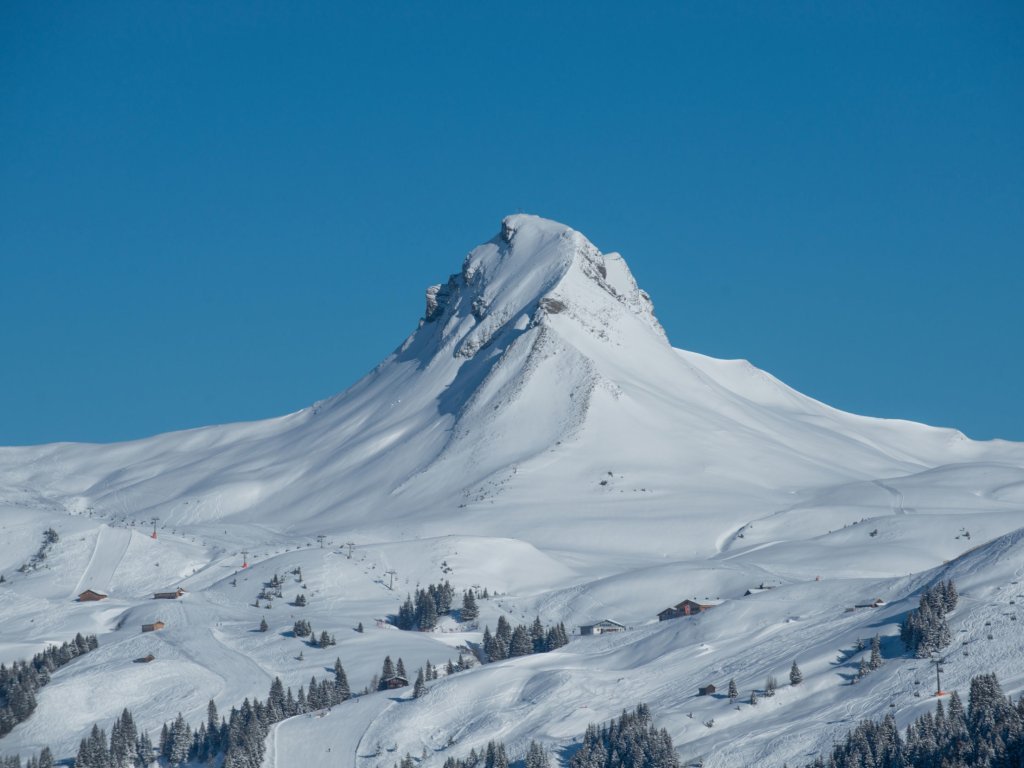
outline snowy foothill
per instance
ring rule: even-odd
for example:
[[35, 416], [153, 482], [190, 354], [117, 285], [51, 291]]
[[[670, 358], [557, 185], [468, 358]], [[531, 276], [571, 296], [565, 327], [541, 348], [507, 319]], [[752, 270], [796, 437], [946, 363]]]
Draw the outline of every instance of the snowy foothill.
[[[973, 675], [994, 671], [1008, 694], [1024, 691], [1018, 611], [1024, 600], [1024, 444], [971, 441], [955, 430], [847, 414], [802, 395], [748, 362], [718, 360], [672, 347], [621, 255], [602, 253], [579, 232], [538, 217], [516, 214], [492, 240], [471, 251], [456, 274], [427, 290], [425, 312], [414, 332], [362, 380], [337, 396], [278, 419], [171, 433], [117, 445], [60, 444], [0, 450], [0, 658], [7, 665], [80, 633], [97, 635], [99, 648], [58, 669], [37, 694], [37, 710], [0, 741], [0, 754], [29, 754], [48, 744], [58, 757], [72, 757], [94, 721], [106, 728], [125, 706], [156, 743], [161, 725], [180, 714], [198, 726], [211, 699], [222, 713], [266, 694], [275, 676], [294, 690], [331, 675], [340, 658], [355, 698], [274, 724], [267, 739], [267, 766], [341, 765], [390, 768], [408, 753], [429, 768], [500, 739], [517, 760], [536, 739], [564, 763], [590, 723], [604, 722], [643, 701], [671, 736], [682, 761], [712, 766], [806, 764], [863, 719], [893, 714], [903, 727], [934, 704], [934, 667], [907, 652], [898, 627], [930, 584], [953, 578], [962, 598], [951, 616], [943, 688], [964, 691]], [[473, 657], [502, 617], [512, 624], [566, 625], [572, 640], [561, 648], [440, 674], [416, 700], [410, 687], [368, 692], [388, 655], [414, 677], [418, 668]], [[426, 632], [399, 630], [394, 623], [406, 596], [448, 580], [455, 610]], [[863, 647], [878, 635], [884, 665], [858, 677]], [[475, 620], [462, 620], [458, 610], [464, 590], [487, 591]], [[300, 619], [336, 642], [322, 649], [292, 631]], [[579, 629], [606, 619], [622, 626], [618, 632], [582, 636]], [[685, 603], [706, 608], [662, 622], [658, 614]], [[781, 681], [775, 696], [763, 696], [769, 675]], [[804, 680], [788, 685], [794, 660]], [[725, 694], [732, 679], [741, 693], [734, 702]], [[77, 600], [88, 589], [104, 599]], [[281, 596], [266, 592], [276, 576]]]

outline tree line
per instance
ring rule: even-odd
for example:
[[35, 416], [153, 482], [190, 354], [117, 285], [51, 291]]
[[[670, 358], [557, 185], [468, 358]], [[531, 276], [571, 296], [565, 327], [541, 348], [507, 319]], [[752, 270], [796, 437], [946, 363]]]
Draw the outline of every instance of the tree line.
[[0, 738], [10, 732], [17, 724], [26, 720], [36, 709], [36, 692], [50, 681], [51, 673], [78, 657], [98, 647], [96, 635], [83, 636], [80, 632], [72, 642], [64, 642], [59, 646], [51, 645], [33, 656], [30, 661], [15, 661], [10, 667], [0, 664]]
[[880, 722], [865, 720], [849, 733], [843, 742], [835, 746], [827, 759], [820, 756], [807, 768], [944, 768], [1018, 768], [1024, 764], [1024, 696], [1014, 703], [1004, 695], [994, 673], [972, 677], [966, 710], [957, 692], [950, 694], [948, 708], [939, 698], [934, 714], [927, 712], [909, 725], [902, 738], [891, 713]]
[[592, 724], [587, 727], [581, 748], [570, 759], [569, 768], [605, 768], [609, 766], [620, 766], [624, 768], [679, 768], [679, 763], [671, 738], [665, 729], [657, 729], [653, 724], [649, 706], [640, 703], [632, 712], [624, 711], [621, 716], [605, 725]]
[[442, 583], [429, 585], [425, 588], [416, 590], [415, 597], [409, 593], [400, 607], [395, 622], [399, 629], [408, 630], [430, 631], [435, 627], [440, 617], [451, 613], [455, 592], [448, 580]]
[[492, 636], [489, 625], [485, 627], [482, 644], [484, 653], [490, 662], [537, 653], [544, 653], [566, 645], [568, 641], [568, 636], [563, 622], [546, 628], [537, 616], [531, 625], [517, 625], [513, 628], [504, 616], [500, 616], [497, 623], [497, 629]]
[[[605, 725], [589, 724], [584, 734], [581, 747], [569, 761], [569, 768], [681, 768], [671, 738], [665, 729], [658, 729], [653, 725], [650, 711], [647, 705], [639, 704], [632, 712], [624, 710], [621, 716]], [[473, 749], [466, 758], [448, 757], [442, 768], [509, 768], [510, 764], [505, 745], [501, 742], [491, 741], [480, 753]], [[551, 759], [546, 749], [539, 743], [531, 740], [522, 765], [526, 768], [552, 768]], [[395, 768], [412, 768], [416, 763], [408, 754]]]
[[[349, 683], [340, 659], [335, 659], [333, 679], [311, 677], [308, 687], [299, 687], [297, 695], [278, 678], [273, 680], [266, 701], [245, 699], [240, 708], [232, 707], [227, 716], [221, 717], [213, 700], [208, 703], [206, 720], [194, 729], [180, 713], [171, 723], [164, 723], [155, 749], [147, 733], [139, 731], [129, 710], [125, 709], [112, 725], [109, 738], [100, 724], [94, 724], [89, 736], [81, 740], [74, 768], [143, 768], [152, 764], [159, 758], [168, 766], [177, 766], [195, 762], [212, 762], [223, 756], [222, 768], [259, 768], [264, 757], [265, 739], [272, 725], [289, 717], [336, 705], [352, 697]], [[40, 760], [29, 764], [33, 768], [52, 768], [52, 757], [49, 764], [43, 764], [41, 755]], [[20, 759], [10, 768], [21, 768]]]

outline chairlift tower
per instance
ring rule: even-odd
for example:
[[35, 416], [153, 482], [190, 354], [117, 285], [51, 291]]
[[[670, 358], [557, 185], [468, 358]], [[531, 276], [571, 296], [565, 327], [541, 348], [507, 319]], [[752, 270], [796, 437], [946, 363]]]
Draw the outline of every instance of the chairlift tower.
[[942, 664], [946, 659], [936, 657], [931, 659], [931, 663], [935, 664], [936, 672], [936, 691], [935, 696], [939, 697], [947, 694], [942, 689], [941, 685], [940, 672], [943, 671]]
[[345, 545], [348, 549], [348, 559], [352, 559], [352, 554], [355, 543], [351, 541], [347, 541]]
[[321, 534], [316, 537], [321, 549], [322, 549], [324, 545], [325, 535]]
[[390, 569], [385, 571], [385, 575], [389, 576], [389, 582], [388, 586], [389, 590], [393, 590], [394, 577], [398, 574], [394, 569]]
[[156, 525], [159, 519], [158, 517], [153, 517], [150, 521], [153, 527], [151, 535], [151, 539], [157, 539], [157, 530]]
[[249, 554], [248, 550], [242, 550], [243, 557], [243, 561], [242, 568], [244, 569], [249, 567], [249, 565], [247, 559], [247, 555]]

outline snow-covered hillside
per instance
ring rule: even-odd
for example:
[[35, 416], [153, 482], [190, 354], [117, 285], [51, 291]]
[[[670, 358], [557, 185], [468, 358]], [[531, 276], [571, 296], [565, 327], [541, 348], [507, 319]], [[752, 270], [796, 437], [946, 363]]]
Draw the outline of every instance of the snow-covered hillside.
[[[211, 697], [222, 710], [265, 692], [276, 674], [296, 689], [341, 657], [355, 690], [369, 684], [386, 654], [403, 657], [408, 668], [456, 657], [500, 617], [574, 626], [609, 617], [631, 628], [615, 636], [579, 638], [555, 652], [490, 664], [433, 683], [426, 699], [381, 693], [351, 700], [324, 717], [297, 717], [274, 728], [268, 760], [279, 766], [329, 764], [390, 767], [407, 750], [429, 767], [500, 737], [520, 756], [532, 737], [562, 751], [591, 723], [646, 700], [685, 758], [704, 757], [706, 765], [782, 765], [828, 745], [860, 718], [895, 711], [902, 723], [919, 714], [928, 697], [913, 697], [922, 664], [902, 656], [896, 626], [928, 581], [953, 575], [966, 597], [951, 619], [972, 648], [949, 666], [956, 685], [978, 672], [997, 671], [1009, 691], [1024, 686], [1012, 622], [1023, 564], [1024, 446], [1000, 441], [975, 443], [956, 431], [845, 414], [802, 395], [744, 361], [722, 361], [673, 348], [621, 256], [602, 253], [579, 233], [552, 221], [519, 214], [506, 218], [496, 238], [470, 251], [459, 272], [429, 290], [418, 328], [370, 374], [336, 397], [282, 418], [173, 433], [119, 445], [60, 444], [0, 451], [0, 658], [10, 662], [80, 632], [99, 634], [100, 648], [55, 673], [32, 717], [0, 742], [0, 753], [51, 747], [68, 756], [94, 720], [110, 720], [126, 705], [149, 730], [180, 713], [198, 724]], [[479, 628], [443, 622], [441, 632], [412, 633], [378, 625], [410, 590], [447, 578], [460, 591], [478, 585], [501, 595], [482, 602]], [[798, 657], [807, 682], [754, 709], [695, 694], [698, 685], [735, 680], [747, 692], [771, 673], [783, 678]], [[252, 605], [264, 580], [302, 568], [308, 607]], [[853, 642], [882, 633], [889, 663], [859, 686], [847, 686]], [[657, 612], [690, 596], [725, 600], [702, 616], [658, 623]], [[288, 634], [297, 616], [337, 635], [337, 647], [313, 651]], [[21, 573], [51, 525], [61, 536], [38, 565]], [[154, 601], [151, 593], [181, 585], [188, 593], [179, 601]], [[72, 602], [86, 588], [110, 594], [98, 604]], [[845, 610], [877, 597], [889, 601], [884, 609]], [[141, 635], [139, 627], [160, 618], [168, 627]], [[743, 596], [762, 583], [776, 588]], [[240, 571], [244, 549], [253, 567]]]

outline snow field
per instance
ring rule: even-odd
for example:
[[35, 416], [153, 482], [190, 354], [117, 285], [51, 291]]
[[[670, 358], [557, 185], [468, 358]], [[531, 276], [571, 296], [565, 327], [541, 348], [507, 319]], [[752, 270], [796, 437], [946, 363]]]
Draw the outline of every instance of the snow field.
[[[971, 441], [954, 430], [845, 414], [802, 395], [744, 361], [720, 361], [670, 347], [646, 299], [618, 254], [603, 255], [578, 232], [534, 216], [514, 216], [430, 297], [434, 306], [409, 338], [373, 371], [342, 394], [278, 419], [186, 431], [113, 446], [58, 445], [0, 450], [0, 659], [15, 660], [78, 632], [99, 634], [100, 648], [59, 670], [39, 694], [37, 711], [3, 740], [0, 750], [26, 754], [46, 744], [69, 757], [93, 720], [109, 721], [127, 705], [150, 735], [179, 712], [198, 724], [211, 697], [223, 713], [246, 697], [264, 697], [275, 675], [293, 689], [327, 675], [340, 656], [354, 691], [368, 684], [388, 654], [411, 674], [428, 659], [441, 665], [504, 614], [513, 623], [564, 621], [569, 629], [607, 617], [633, 628], [619, 635], [579, 638], [558, 651], [479, 667], [432, 683], [427, 697], [411, 702], [408, 690], [362, 696], [329, 712], [284, 721], [269, 736], [268, 765], [391, 766], [406, 753], [427, 753], [426, 768], [499, 737], [519, 756], [534, 737], [567, 755], [589, 722], [603, 722], [643, 700], [672, 735], [681, 756], [712, 766], [803, 764], [862, 719], [893, 711], [902, 726], [930, 705], [927, 663], [902, 657], [897, 625], [930, 580], [954, 577], [964, 598], [954, 614], [944, 687], [964, 688], [973, 673], [996, 672], [1009, 694], [1024, 687], [1016, 610], [1023, 578], [1024, 445]], [[375, 619], [395, 613], [407, 593], [447, 577], [456, 589], [488, 587], [476, 631], [445, 618], [432, 634], [377, 627]], [[723, 597], [727, 602], [700, 616], [656, 623], [657, 612], [688, 597]], [[881, 633], [886, 665], [851, 686], [860, 656], [852, 648]], [[318, 650], [289, 635], [297, 617], [336, 636], [338, 646]], [[16, 572], [37, 550], [48, 525], [61, 535], [37, 570]], [[284, 579], [284, 599], [254, 607], [255, 596], [275, 572]], [[732, 676], [740, 687], [739, 710], [722, 695], [697, 697], [698, 685], [725, 687]], [[770, 673], [782, 684], [775, 698], [745, 703]], [[108, 601], [78, 604], [71, 599], [86, 587], [109, 593]], [[152, 593], [181, 586], [189, 593], [179, 601], [153, 601]], [[806, 681], [788, 688], [788, 666], [797, 659]], [[140, 625], [160, 618], [168, 623], [161, 632], [140, 634]], [[876, 597], [889, 601], [883, 608], [846, 610]], [[305, 609], [289, 605], [301, 589], [310, 600]], [[742, 598], [764, 581], [779, 587]], [[147, 536], [153, 516], [159, 518], [158, 540]], [[301, 566], [305, 590], [290, 573]]]

